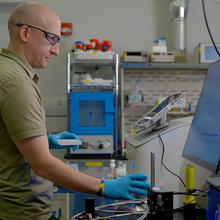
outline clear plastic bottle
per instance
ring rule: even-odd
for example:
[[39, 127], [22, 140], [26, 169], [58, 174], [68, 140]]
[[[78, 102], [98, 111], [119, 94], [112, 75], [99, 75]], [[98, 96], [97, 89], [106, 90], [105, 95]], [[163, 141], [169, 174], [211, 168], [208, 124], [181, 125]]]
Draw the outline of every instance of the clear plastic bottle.
[[152, 52], [157, 52], [155, 53], [159, 52], [163, 53], [167, 52], [166, 39], [165, 37], [161, 37], [156, 40], [154, 40], [154, 44], [152, 48]]
[[126, 163], [123, 161], [119, 161], [118, 164], [118, 168], [116, 168], [116, 176], [119, 177], [127, 175], [126, 174]]
[[116, 166], [115, 161], [116, 160], [112, 159], [110, 161], [110, 175], [112, 179], [116, 177]]

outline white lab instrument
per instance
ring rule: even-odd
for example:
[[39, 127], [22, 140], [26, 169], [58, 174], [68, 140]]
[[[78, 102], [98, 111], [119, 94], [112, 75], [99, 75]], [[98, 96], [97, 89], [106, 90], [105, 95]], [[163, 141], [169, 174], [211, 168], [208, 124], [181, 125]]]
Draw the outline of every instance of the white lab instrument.
[[[220, 59], [219, 58], [219, 57], [215, 49], [215, 48], [212, 43], [200, 43], [199, 46], [198, 50], [199, 58], [199, 62], [202, 63], [212, 63]], [[220, 44], [218, 44], [220, 43], [216, 44], [217, 49], [220, 50]]]
[[[175, 192], [183, 192], [185, 191], [184, 187], [179, 179], [165, 169], [162, 164], [162, 160], [163, 148], [162, 144], [158, 135], [158, 131], [153, 131], [150, 129], [146, 129], [146, 130], [126, 139], [127, 143], [127, 158], [128, 156], [127, 168], [129, 173], [143, 172], [143, 173], [147, 174], [149, 183], [151, 180], [151, 153], [155, 151], [155, 182], [156, 186], [166, 187]], [[184, 179], [185, 173], [185, 166], [190, 163], [182, 157], [182, 153], [186, 140], [189, 130], [191, 125], [192, 117], [184, 117], [186, 118], [181, 118], [170, 121], [167, 127], [159, 131], [159, 133], [164, 145], [164, 154], [163, 159], [164, 163], [171, 171], [180, 176]], [[190, 162], [194, 166], [195, 170], [195, 185], [197, 189], [201, 189], [204, 187], [205, 179], [212, 174], [211, 172], [197, 165]], [[184, 196], [180, 195], [174, 195], [174, 208], [182, 207]]]
[[163, 62], [168, 62], [170, 63], [175, 62], [175, 56], [174, 52], [168, 51], [164, 52], [151, 52], [151, 62], [158, 62], [156, 63]]
[[124, 54], [124, 58], [123, 56], [124, 62], [149, 62], [149, 58], [148, 53], [147, 51], [125, 51]]
[[188, 10], [189, 0], [169, 0], [169, 4], [171, 20], [171, 24], [172, 38], [172, 49], [176, 52], [181, 52], [185, 53], [186, 51], [186, 40], [187, 20], [187, 14]]

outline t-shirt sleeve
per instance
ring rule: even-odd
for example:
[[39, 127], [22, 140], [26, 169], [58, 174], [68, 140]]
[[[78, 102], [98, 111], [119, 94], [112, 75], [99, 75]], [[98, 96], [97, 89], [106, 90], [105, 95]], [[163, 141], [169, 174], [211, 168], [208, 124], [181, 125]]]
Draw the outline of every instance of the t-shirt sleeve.
[[27, 79], [14, 79], [6, 84], [4, 86], [2, 90], [1, 107], [0, 112], [1, 110], [1, 115], [2, 119], [11, 138], [15, 141], [30, 137], [38, 136], [46, 134], [45, 116], [42, 99], [38, 88], [35, 83]]

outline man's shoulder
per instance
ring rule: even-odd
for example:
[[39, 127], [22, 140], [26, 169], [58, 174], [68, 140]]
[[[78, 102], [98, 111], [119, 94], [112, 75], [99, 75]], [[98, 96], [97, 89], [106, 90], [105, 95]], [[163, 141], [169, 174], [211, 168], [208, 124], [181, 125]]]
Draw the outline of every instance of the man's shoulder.
[[22, 67], [21, 65], [20, 65], [14, 60], [4, 56], [3, 57], [0, 53], [0, 86], [14, 79], [19, 78], [27, 78], [27, 75], [25, 71]]

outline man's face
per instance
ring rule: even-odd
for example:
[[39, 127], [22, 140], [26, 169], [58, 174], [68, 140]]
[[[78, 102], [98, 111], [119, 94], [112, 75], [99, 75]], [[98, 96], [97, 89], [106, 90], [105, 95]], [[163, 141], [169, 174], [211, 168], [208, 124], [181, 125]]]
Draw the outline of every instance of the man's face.
[[[54, 44], [54, 39], [56, 40], [56, 36], [60, 36], [60, 32], [61, 24], [59, 20], [54, 20], [51, 25], [47, 28], [41, 27], [36, 27], [42, 30], [39, 30], [35, 28], [33, 28], [37, 26], [30, 27], [31, 35], [30, 39], [27, 45], [28, 57], [28, 61], [30, 65], [34, 68], [45, 68], [47, 65], [52, 55], [54, 55], [58, 56], [59, 54], [59, 43]], [[42, 31], [49, 32], [50, 34], [45, 33]], [[55, 33], [54, 37], [53, 39], [53, 33], [54, 35]]]

